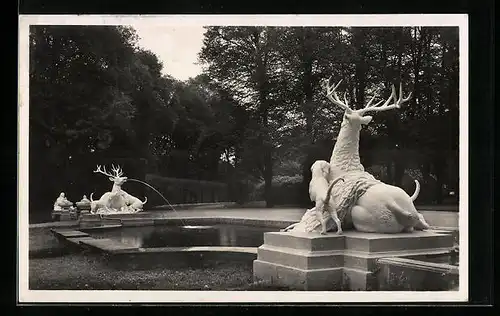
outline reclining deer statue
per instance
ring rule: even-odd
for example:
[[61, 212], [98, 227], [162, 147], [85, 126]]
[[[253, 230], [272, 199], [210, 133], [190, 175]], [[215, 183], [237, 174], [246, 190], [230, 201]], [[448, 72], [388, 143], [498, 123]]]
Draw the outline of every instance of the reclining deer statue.
[[345, 181], [334, 186], [332, 194], [336, 195], [336, 200], [342, 200], [340, 207], [348, 208], [349, 216], [355, 229], [359, 231], [385, 233], [411, 232], [415, 229], [425, 229], [429, 228], [422, 215], [418, 213], [413, 203], [419, 194], [420, 186], [417, 180], [415, 193], [411, 197], [401, 188], [386, 184], [376, 179], [366, 171], [360, 161], [359, 152], [359, 138], [362, 125], [367, 125], [372, 120], [372, 116], [364, 115], [368, 112], [379, 112], [399, 108], [404, 103], [410, 100], [411, 92], [407, 98], [403, 98], [402, 85], [400, 83], [400, 94], [398, 99], [394, 85], [392, 87], [392, 93], [386, 101], [381, 101], [373, 105], [371, 104], [377, 96], [376, 94], [372, 97], [363, 109], [353, 110], [348, 105], [345, 93], [344, 102], [340, 100], [336, 91], [342, 80], [335, 86], [330, 86], [330, 79], [326, 79], [323, 83], [326, 93], [326, 97], [334, 104], [344, 111], [343, 121], [330, 159], [330, 163], [332, 170], [332, 178], [343, 177]]
[[116, 212], [120, 211], [125, 212], [138, 212], [142, 210], [144, 205], [147, 201], [147, 196], [144, 201], [144, 202], [128, 193], [122, 189], [122, 185], [127, 181], [127, 177], [123, 177], [123, 172], [120, 166], [116, 167], [113, 164], [112, 169], [113, 174], [107, 172], [105, 168], [101, 168], [99, 164], [94, 172], [95, 173], [100, 173], [106, 175], [113, 184], [112, 190], [103, 194], [99, 200], [93, 200], [92, 196], [93, 192], [90, 196], [91, 204], [91, 213], [95, 213], [101, 210], [109, 212]]

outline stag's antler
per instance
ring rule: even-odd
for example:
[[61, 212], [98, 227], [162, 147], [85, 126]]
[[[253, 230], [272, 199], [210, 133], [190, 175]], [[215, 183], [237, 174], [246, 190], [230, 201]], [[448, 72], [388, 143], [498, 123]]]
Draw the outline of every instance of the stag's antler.
[[106, 171], [105, 167], [102, 167], [102, 169], [101, 169], [101, 165], [97, 165], [97, 169], [93, 171], [95, 172], [93, 173], [100, 173], [110, 177], [119, 177], [124, 174], [120, 166], [116, 167], [113, 164], [112, 166], [112, 170], [113, 174], [110, 173]]
[[95, 172], [93, 173], [100, 173], [110, 177], [114, 177], [115, 176], [111, 174], [106, 171], [105, 167], [104, 166], [101, 170], [101, 165], [97, 165], [97, 169], [93, 171]]
[[120, 166], [115, 167], [113, 163], [112, 168], [112, 170], [114, 173], [116, 177], [121, 177], [123, 174], [123, 172]]
[[[371, 104], [377, 95], [376, 93], [370, 100], [364, 108], [358, 111], [361, 115], [369, 111], [384, 111], [396, 108], [400, 108], [401, 105], [411, 99], [412, 93], [410, 92], [407, 98], [404, 98], [403, 95], [402, 83], [400, 83], [400, 87], [399, 98], [397, 98], [396, 94], [396, 90], [394, 85], [392, 85], [392, 90], [391, 94], [387, 100], [380, 107], [379, 105], [384, 101], [381, 101], [371, 107]], [[395, 100], [393, 104], [389, 105], [391, 99]]]
[[347, 111], [352, 111], [352, 110], [348, 105], [347, 99], [346, 97], [346, 93], [344, 93], [344, 102], [340, 101], [340, 100], [336, 92], [336, 90], [339, 86], [341, 84], [342, 80], [341, 80], [334, 86], [330, 85], [330, 83], [331, 77], [329, 78], [324, 80], [323, 86], [325, 87], [326, 91], [326, 96], [331, 102], [340, 107], [344, 110]]

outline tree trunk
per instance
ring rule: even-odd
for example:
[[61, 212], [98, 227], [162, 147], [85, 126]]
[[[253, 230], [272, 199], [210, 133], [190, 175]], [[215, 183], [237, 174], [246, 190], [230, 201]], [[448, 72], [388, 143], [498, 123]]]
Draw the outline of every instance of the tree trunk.
[[400, 148], [396, 150], [395, 160], [394, 181], [395, 185], [399, 187], [402, 187], [404, 172], [405, 172], [405, 168], [404, 157], [403, 158]]
[[387, 180], [386, 180], [388, 184], [394, 184], [393, 169], [393, 165], [391, 161], [389, 161], [386, 163], [387, 173]]
[[446, 57], [447, 44], [446, 43], [442, 43], [441, 65], [441, 73], [439, 79], [439, 86], [440, 88], [439, 95], [438, 112], [441, 117], [444, 114], [445, 100], [446, 91], [445, 80], [447, 72]]
[[[267, 70], [268, 46], [267, 48], [268, 42], [266, 42], [262, 47], [258, 46], [259, 47], [256, 53], [256, 61], [257, 67], [256, 71], [257, 79], [257, 83], [259, 94], [259, 114], [261, 123], [260, 138], [263, 160], [263, 177], [265, 182], [264, 193], [267, 208], [273, 207], [272, 190], [273, 167], [272, 154], [272, 144], [269, 132], [269, 117], [268, 82]], [[270, 36], [268, 32], [266, 36]]]
[[[424, 155], [424, 160], [422, 166], [422, 174], [423, 180], [422, 187], [431, 187], [431, 180], [432, 182], [431, 173], [431, 165], [430, 160], [428, 155]], [[423, 203], [429, 203], [432, 198], [431, 197], [427, 190], [422, 190], [421, 194], [419, 196], [419, 200]]]
[[[396, 186], [401, 187], [404, 174], [406, 167], [406, 162], [403, 156], [402, 150], [404, 150], [406, 141], [405, 140], [405, 135], [401, 132], [400, 123], [399, 113], [395, 113], [395, 114], [392, 118], [392, 130], [390, 136], [394, 138], [396, 143], [395, 168], [394, 174], [395, 178], [394, 181]], [[397, 53], [397, 65], [398, 73], [400, 81], [402, 81], [402, 75], [403, 71], [402, 66], [402, 57], [404, 52], [404, 48], [403, 44], [402, 39], [403, 34], [401, 32], [400, 35]]]
[[[270, 208], [274, 206], [272, 194], [273, 165], [272, 158], [272, 149], [271, 144], [269, 140], [268, 125], [268, 115], [267, 110], [262, 115], [262, 121], [263, 131], [261, 131], [262, 138], [261, 136], [263, 154], [263, 176], [265, 183], [265, 190], [264, 194], [266, 202], [266, 207]], [[267, 102], [267, 100], [263, 100], [263, 102]]]
[[306, 132], [311, 144], [314, 143], [313, 118], [313, 98], [312, 75], [312, 59], [309, 52], [306, 50], [303, 61], [304, 73], [303, 81], [304, 101], [304, 111], [306, 122]]
[[275, 205], [274, 204], [272, 193], [272, 180], [273, 176], [272, 163], [271, 156], [269, 152], [266, 152], [265, 155], [264, 159], [265, 167], [264, 177], [265, 185], [265, 194], [266, 206], [267, 208], [271, 208]]
[[412, 46], [412, 56], [413, 72], [415, 77], [414, 81], [413, 96], [408, 107], [408, 111], [412, 118], [417, 110], [417, 100], [420, 100], [420, 73], [421, 65], [420, 67], [421, 61], [421, 45], [420, 41], [416, 38], [417, 34], [417, 28], [414, 28], [414, 34]]
[[443, 188], [445, 172], [445, 157], [446, 157], [442, 151], [438, 151], [435, 156], [434, 159], [434, 167], [436, 178], [436, 188], [435, 197], [437, 204], [442, 204], [444, 196], [443, 195]]
[[[302, 174], [303, 178], [301, 187], [303, 192], [308, 192], [308, 188], [310, 179], [311, 151], [315, 142], [314, 128], [313, 123], [314, 123], [313, 104], [313, 84], [312, 80], [313, 72], [312, 74], [313, 58], [310, 45], [307, 35], [308, 29], [304, 29], [302, 35], [301, 42], [302, 46], [301, 65], [303, 74], [302, 78], [303, 104], [303, 111], [306, 122], [306, 132], [308, 143], [305, 148], [306, 152], [306, 160], [304, 163], [302, 170]], [[309, 194], [304, 194], [299, 198], [300, 204], [306, 205], [309, 201]]]
[[428, 118], [432, 115], [431, 110], [434, 103], [433, 100], [434, 93], [433, 92], [431, 73], [432, 65], [432, 57], [430, 48], [431, 44], [432, 34], [427, 30], [425, 40], [424, 55], [426, 60], [425, 71], [426, 93], [426, 98], [427, 102], [426, 107], [426, 114]]
[[354, 33], [354, 44], [357, 50], [357, 59], [355, 68], [356, 90], [355, 99], [356, 97], [357, 108], [361, 108], [364, 103], [364, 95], [366, 87], [366, 76], [367, 72], [366, 55], [366, 42], [367, 38], [364, 28], [359, 28]]

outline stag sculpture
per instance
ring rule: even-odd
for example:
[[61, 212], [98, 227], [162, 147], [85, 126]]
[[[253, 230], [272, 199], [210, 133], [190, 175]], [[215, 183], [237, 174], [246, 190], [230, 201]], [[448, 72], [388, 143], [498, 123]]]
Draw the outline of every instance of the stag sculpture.
[[337, 94], [337, 89], [340, 85], [342, 80], [335, 86], [330, 86], [330, 79], [326, 79], [323, 84], [326, 91], [326, 97], [335, 105], [344, 111], [343, 121], [330, 159], [330, 164], [334, 169], [333, 178], [340, 176], [346, 181], [333, 189], [336, 199], [344, 202], [344, 212], [348, 212], [356, 230], [366, 232], [395, 233], [417, 229], [427, 229], [428, 225], [422, 215], [418, 213], [413, 203], [419, 193], [420, 185], [415, 179], [416, 189], [411, 197], [401, 188], [383, 183], [364, 170], [359, 158], [359, 137], [362, 126], [370, 123], [372, 116], [364, 115], [368, 112], [377, 112], [400, 108], [402, 104], [410, 100], [411, 94], [404, 99], [402, 86], [400, 82], [399, 97], [396, 96], [396, 89], [392, 84], [392, 94], [384, 101], [371, 105], [377, 96], [376, 92], [363, 109], [354, 110], [350, 108], [345, 94], [342, 102]]
[[[330, 180], [331, 196], [329, 207], [337, 211], [343, 227], [353, 227], [359, 231], [366, 232], [389, 233], [410, 232], [414, 229], [425, 229], [430, 228], [421, 214], [417, 212], [413, 202], [418, 196], [420, 189], [419, 181], [415, 180], [416, 188], [411, 197], [401, 188], [386, 184], [376, 179], [366, 171], [360, 161], [359, 150], [359, 139], [362, 126], [371, 123], [372, 116], [364, 115], [369, 112], [377, 112], [400, 108], [402, 104], [410, 100], [411, 92], [408, 97], [403, 98], [402, 84], [400, 84], [399, 98], [393, 85], [391, 95], [386, 99], [373, 104], [376, 94], [370, 99], [364, 108], [356, 110], [349, 107], [345, 93], [342, 102], [338, 96], [337, 90], [342, 81], [334, 86], [330, 85], [330, 78], [322, 82], [326, 92], [326, 97], [344, 113], [339, 133], [330, 158], [330, 166], [331, 170], [329, 179], [337, 179], [341, 178], [345, 181], [333, 184]], [[317, 231], [321, 221], [316, 218], [316, 209], [312, 208], [306, 212], [299, 223], [290, 226], [284, 230], [299, 231]], [[328, 224], [328, 230], [335, 229], [336, 223], [330, 220]]]
[[105, 168], [98, 165], [94, 173], [100, 173], [108, 176], [110, 181], [113, 182], [113, 186], [110, 192], [104, 193], [99, 200], [93, 200], [93, 192], [90, 196], [91, 206], [91, 213], [100, 213], [107, 212], [105, 213], [122, 212], [138, 212], [143, 209], [143, 205], [147, 202], [147, 197], [143, 202], [137, 198], [131, 195], [122, 189], [122, 185], [129, 179], [123, 176], [123, 172], [120, 166], [116, 167], [112, 166], [112, 173], [108, 173]]

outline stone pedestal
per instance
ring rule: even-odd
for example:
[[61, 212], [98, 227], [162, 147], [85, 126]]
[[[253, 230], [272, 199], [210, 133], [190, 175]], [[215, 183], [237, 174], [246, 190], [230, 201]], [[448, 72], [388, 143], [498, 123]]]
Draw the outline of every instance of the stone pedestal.
[[53, 221], [69, 221], [73, 219], [73, 217], [70, 211], [68, 210], [54, 210], [51, 212], [51, 216]]
[[90, 212], [90, 210], [88, 210], [82, 209], [80, 212], [80, 217], [86, 216], [87, 215], [91, 215]]
[[378, 267], [377, 259], [389, 257], [400, 257], [433, 254], [448, 253], [453, 246], [453, 235], [442, 231], [418, 231], [411, 233], [389, 234], [364, 233], [353, 231], [348, 231], [341, 235], [332, 232], [322, 236], [318, 233], [280, 232], [269, 232], [264, 234], [264, 244], [258, 248], [258, 255], [253, 267], [255, 281], [269, 282], [275, 285], [285, 286], [293, 290], [317, 290], [324, 291], [347, 290], [360, 290], [365, 291], [378, 289], [377, 274]]

